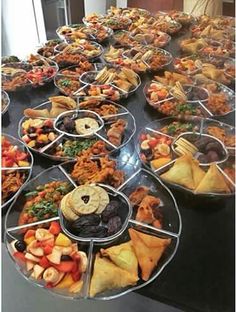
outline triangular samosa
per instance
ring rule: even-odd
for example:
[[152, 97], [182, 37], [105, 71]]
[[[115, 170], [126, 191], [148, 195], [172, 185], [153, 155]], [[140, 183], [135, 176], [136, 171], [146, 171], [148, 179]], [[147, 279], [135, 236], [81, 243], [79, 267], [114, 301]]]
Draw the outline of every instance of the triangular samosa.
[[171, 183], [175, 183], [176, 184], [181, 185], [190, 189], [194, 189], [196, 187], [195, 186], [192, 173], [192, 165], [191, 156], [187, 155], [182, 156], [176, 160], [174, 164], [168, 171], [161, 175], [161, 178]]
[[101, 249], [100, 251], [103, 256], [108, 256], [116, 265], [132, 274], [138, 279], [138, 263], [131, 241], [125, 243], [105, 249]]
[[142, 279], [146, 281], [148, 280], [153, 270], [156, 266], [162, 255], [165, 249], [170, 243], [172, 239], [162, 239], [155, 236], [150, 235], [142, 233], [131, 228], [128, 230], [131, 238], [133, 247], [135, 251], [142, 274]]
[[95, 260], [93, 273], [90, 285], [90, 296], [93, 297], [97, 294], [106, 290], [110, 290], [118, 288], [125, 287], [131, 285], [135, 285], [138, 280], [134, 275], [127, 271], [122, 269], [117, 266], [107, 258], [102, 258], [98, 253]]
[[192, 173], [195, 186], [196, 189], [197, 187], [204, 177], [206, 173], [205, 172], [204, 170], [200, 168], [199, 163], [197, 160], [192, 160]]
[[230, 193], [230, 190], [226, 183], [225, 179], [218, 169], [216, 165], [217, 164], [212, 163], [206, 174], [198, 186], [195, 191], [197, 193]]

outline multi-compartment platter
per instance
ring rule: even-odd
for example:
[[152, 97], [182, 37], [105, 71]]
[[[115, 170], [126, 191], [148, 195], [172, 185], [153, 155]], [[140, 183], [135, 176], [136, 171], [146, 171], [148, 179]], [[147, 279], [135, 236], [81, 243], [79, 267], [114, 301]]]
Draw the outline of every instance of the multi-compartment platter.
[[[108, 100], [101, 101], [97, 100], [90, 100], [78, 103], [73, 101], [74, 106], [74, 110], [70, 107], [64, 107], [64, 112], [62, 110], [53, 115], [48, 114], [45, 118], [39, 113], [52, 110], [52, 100], [41, 104], [33, 109], [24, 111], [26, 116], [20, 119], [18, 132], [19, 136], [28, 146], [33, 152], [37, 153], [53, 160], [64, 161], [74, 159], [81, 153], [86, 153], [91, 156], [99, 156], [117, 152], [123, 147], [129, 143], [133, 136], [136, 130], [136, 124], [133, 115], [125, 108], [118, 104]], [[77, 133], [75, 129], [75, 119], [81, 119], [83, 123], [85, 118], [89, 118], [86, 125], [89, 127], [90, 118], [95, 121], [95, 127], [98, 119], [100, 125], [99, 129], [93, 129], [90, 133], [82, 135]], [[57, 124], [60, 120], [60, 126]], [[61, 127], [63, 122], [63, 130]]]
[[[76, 299], [83, 298], [106, 299], [116, 298], [129, 292], [145, 286], [157, 277], [174, 256], [178, 247], [181, 230], [181, 220], [176, 201], [171, 193], [157, 177], [145, 169], [135, 169], [132, 164], [126, 163], [119, 167], [127, 175], [117, 186], [113, 187], [99, 183], [87, 185], [87, 188], [101, 188], [108, 194], [108, 204], [100, 215], [102, 219], [98, 228], [104, 227], [108, 236], [102, 237], [93, 237], [85, 231], [89, 229], [96, 236], [103, 235], [101, 231], [92, 229], [95, 225], [89, 225], [89, 217], [93, 216], [99, 219], [99, 214], [81, 215], [74, 222], [82, 224], [83, 218], [84, 226], [84, 232], [79, 234], [74, 230], [73, 235], [66, 219], [65, 206], [62, 199], [70, 193], [79, 195], [79, 191], [84, 190], [84, 186], [79, 186], [73, 177], [73, 173], [70, 168], [74, 166], [74, 162], [52, 167], [43, 172], [28, 183], [23, 189], [8, 211], [6, 218], [6, 228], [5, 241], [10, 255], [20, 273], [33, 284], [39, 286], [59, 295]], [[47, 211], [39, 215], [35, 207], [45, 201], [51, 203]], [[154, 211], [152, 223], [142, 213], [143, 205]], [[109, 220], [117, 218], [121, 220], [118, 231], [114, 227], [114, 221], [112, 230]], [[142, 245], [145, 250], [145, 254], [138, 254]], [[113, 211], [107, 214], [107, 206], [111, 208], [113, 204]], [[114, 213], [114, 203], [119, 209]], [[75, 262], [77, 266], [73, 269]]]
[[2, 197], [1, 208], [5, 207], [14, 200], [17, 195], [30, 178], [32, 172], [33, 164], [33, 157], [28, 147], [19, 140], [8, 134], [2, 133], [1, 140], [1, 170], [2, 180], [1, 184], [2, 190]]
[[[156, 174], [170, 187], [180, 189], [197, 196], [216, 196], [220, 197], [231, 196], [235, 193], [235, 178], [234, 174], [235, 168], [235, 128], [231, 126], [215, 120], [206, 118], [178, 119], [172, 117], [168, 117], [151, 122], [146, 125], [139, 133], [136, 146], [140, 159], [145, 166]], [[216, 186], [222, 181], [222, 188]]]

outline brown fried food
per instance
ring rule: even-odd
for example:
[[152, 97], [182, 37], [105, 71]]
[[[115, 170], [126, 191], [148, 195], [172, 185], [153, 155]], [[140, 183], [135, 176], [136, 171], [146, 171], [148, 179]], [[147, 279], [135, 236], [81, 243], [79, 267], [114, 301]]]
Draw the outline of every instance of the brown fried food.
[[119, 146], [121, 143], [123, 134], [124, 134], [125, 129], [127, 125], [127, 123], [126, 121], [122, 119], [118, 119], [115, 123], [112, 124], [110, 128], [107, 132], [108, 140], [113, 144], [117, 146]]
[[77, 161], [71, 174], [72, 178], [76, 180], [78, 184], [101, 183], [107, 183], [112, 186], [116, 187], [122, 184], [124, 180], [124, 175], [123, 171], [117, 170], [116, 167], [116, 161], [108, 158], [108, 156], [102, 157], [96, 160], [87, 158], [87, 155], [82, 155], [84, 156], [78, 157]]
[[150, 195], [146, 195], [143, 199], [138, 208], [137, 214], [135, 219], [140, 222], [143, 222], [148, 224], [152, 224], [155, 220], [154, 214], [153, 213], [153, 209], [157, 207], [160, 203], [160, 199], [156, 197]]
[[11, 172], [8, 174], [3, 171], [2, 174], [2, 200], [3, 202], [11, 195], [16, 192], [17, 192], [24, 182], [25, 178], [25, 174], [23, 173], [22, 175], [19, 171], [15, 171]]
[[101, 116], [104, 116], [116, 114], [118, 112], [118, 108], [114, 105], [108, 102], [103, 102], [93, 99], [91, 99], [80, 103], [79, 105], [81, 109], [86, 109], [91, 110], [95, 112]]
[[130, 194], [129, 199], [132, 205], [139, 205], [145, 196], [148, 194], [149, 190], [147, 187], [143, 186], [140, 186], [138, 187]]

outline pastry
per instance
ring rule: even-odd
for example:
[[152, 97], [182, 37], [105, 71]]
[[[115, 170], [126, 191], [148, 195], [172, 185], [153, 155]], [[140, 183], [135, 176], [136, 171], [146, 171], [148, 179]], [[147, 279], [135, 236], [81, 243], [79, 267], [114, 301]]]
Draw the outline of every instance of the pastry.
[[136, 254], [141, 271], [142, 279], [146, 281], [148, 280], [154, 268], [155, 268], [167, 246], [171, 243], [171, 239], [162, 239], [155, 236], [149, 235], [142, 233], [131, 228], [128, 230], [131, 238], [132, 244]]
[[193, 159], [192, 162], [192, 170], [193, 178], [195, 186], [195, 188], [196, 188], [204, 177], [206, 173], [205, 172], [204, 170], [199, 167], [199, 162], [197, 160]]
[[174, 164], [168, 171], [161, 175], [161, 178], [171, 183], [175, 183], [181, 185], [190, 189], [195, 189], [195, 185], [192, 173], [192, 168], [191, 159], [192, 159], [190, 155], [184, 155], [176, 160]]
[[125, 287], [131, 285], [135, 285], [138, 280], [139, 279], [129, 272], [117, 266], [107, 258], [102, 258], [99, 253], [96, 256], [94, 266], [93, 274], [91, 280], [89, 294], [92, 297], [101, 292], [118, 288]]
[[148, 194], [149, 190], [147, 187], [143, 186], [140, 186], [136, 188], [135, 191], [134, 191], [129, 195], [129, 199], [132, 205], [139, 205], [145, 196]]
[[230, 193], [230, 190], [226, 183], [226, 182], [223, 176], [220, 172], [216, 165], [214, 163], [210, 165], [210, 167], [204, 177], [199, 184], [195, 191], [195, 193]]
[[135, 219], [140, 222], [143, 222], [148, 224], [152, 224], [155, 220], [155, 218], [153, 212], [153, 208], [156, 208], [160, 203], [160, 199], [156, 197], [150, 195], [146, 195], [141, 202], [138, 208], [137, 214]]
[[101, 249], [100, 251], [103, 256], [105, 256], [109, 257], [112, 262], [113, 262], [119, 267], [131, 273], [137, 280], [138, 278], [138, 263], [131, 241], [125, 243], [105, 249]]

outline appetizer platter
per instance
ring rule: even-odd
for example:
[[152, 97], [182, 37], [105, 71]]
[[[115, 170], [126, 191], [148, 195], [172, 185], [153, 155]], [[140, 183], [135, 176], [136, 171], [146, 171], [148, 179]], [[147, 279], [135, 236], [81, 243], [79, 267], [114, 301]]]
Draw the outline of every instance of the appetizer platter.
[[129, 68], [139, 74], [147, 72], [156, 71], [160, 70], [169, 65], [172, 61], [172, 56], [169, 52], [162, 49], [151, 46], [138, 46], [134, 48], [125, 50], [122, 48], [117, 49], [112, 46], [110, 46], [109, 50], [106, 51], [103, 56], [104, 60], [109, 64], [125, 67]]
[[[143, 287], [155, 279], [174, 256], [178, 247], [179, 239], [181, 232], [181, 219], [176, 202], [172, 194], [156, 176], [144, 169], [139, 169], [115, 187], [97, 182], [86, 184], [77, 184], [68, 169], [71, 165], [75, 167], [74, 163], [66, 163], [59, 166], [55, 166], [46, 170], [30, 181], [24, 188], [7, 213], [5, 242], [9, 253], [20, 273], [31, 283], [61, 296], [77, 299], [81, 298], [108, 299], [116, 298], [136, 289]], [[121, 168], [126, 172], [127, 163]], [[83, 201], [84, 196], [88, 196], [88, 201]], [[45, 207], [44, 211], [40, 210], [41, 205]], [[78, 200], [84, 203], [78, 206]]]
[[2, 64], [1, 71], [2, 83], [2, 87], [4, 91], [10, 92], [22, 90], [26, 88], [33, 87], [37, 87], [42, 86], [50, 82], [56, 74], [58, 70], [57, 64], [51, 60], [44, 57], [30, 59], [26, 61], [7, 63]]
[[55, 86], [59, 89], [61, 93], [67, 96], [74, 97], [74, 93], [81, 87], [81, 83], [79, 79], [81, 75], [85, 72], [92, 70], [97, 70], [101, 68], [103, 64], [99, 63], [92, 63], [87, 60], [83, 60], [85, 61], [81, 61], [76, 65], [70, 66], [66, 68], [59, 70], [57, 74], [54, 78], [54, 82]]
[[83, 22], [85, 25], [95, 27], [93, 26], [99, 24], [110, 28], [115, 31], [118, 30], [123, 30], [127, 29], [132, 22], [131, 19], [130, 19], [125, 16], [102, 15], [101, 15], [94, 13], [92, 14], [87, 16], [83, 18]]
[[[172, 73], [165, 71], [164, 76], [154, 76], [155, 79], [145, 84], [143, 92], [148, 104], [164, 115], [173, 116], [180, 118], [193, 116], [208, 117], [218, 117], [227, 115], [235, 110], [235, 94], [233, 90], [220, 83], [207, 78], [202, 74], [196, 74], [193, 78], [180, 74], [174, 72]], [[204, 70], [203, 71], [206, 75], [210, 74]]]
[[132, 70], [125, 67], [108, 66], [104, 66], [102, 70], [96, 71], [89, 71], [84, 73], [80, 76], [80, 80], [83, 85], [79, 90], [73, 94], [78, 96], [78, 97], [86, 99], [90, 97], [101, 99], [109, 99], [114, 101], [119, 100], [122, 98], [126, 98], [136, 91], [141, 84], [141, 80], [138, 74], [137, 74]]
[[96, 24], [92, 26], [94, 27], [87, 26], [83, 24], [74, 24], [70, 25], [60, 26], [56, 31], [57, 35], [63, 40], [65, 40], [69, 42], [72, 42], [78, 39], [83, 39], [95, 41], [101, 43], [111, 38], [113, 34], [113, 30], [112, 29], [102, 25]]
[[136, 130], [135, 120], [132, 114], [125, 108], [118, 104], [108, 100], [89, 99], [78, 104], [72, 99], [64, 96], [49, 97], [49, 101], [41, 104], [32, 109], [29, 108], [24, 111], [24, 117], [20, 120], [18, 133], [21, 140], [34, 152], [56, 161], [64, 161], [74, 159], [79, 155], [96, 156], [107, 155], [111, 153], [117, 153], [119, 149], [127, 145], [132, 138]]
[[169, 16], [171, 19], [176, 20], [176, 21], [184, 26], [188, 26], [194, 22], [195, 22], [195, 18], [192, 15], [185, 12], [174, 10], [170, 10], [172, 11], [158, 11], [158, 13], [156, 13], [156, 16]]
[[2, 90], [1, 93], [1, 111], [2, 115], [6, 113], [8, 110], [10, 103], [10, 99], [8, 94], [6, 94], [8, 93]]
[[31, 175], [33, 164], [33, 157], [31, 153], [27, 147], [22, 142], [15, 138], [10, 135], [2, 133], [1, 140], [1, 166], [2, 182], [1, 180], [2, 193], [1, 197], [2, 199], [1, 206], [2, 208], [6, 206], [11, 203], [20, 191], [22, 187], [26, 184], [29, 179]]
[[[226, 163], [229, 168], [233, 169], [235, 152], [235, 128], [228, 125], [212, 119], [198, 119], [196, 118], [191, 120], [185, 119], [180, 120], [172, 117], [168, 117], [154, 121], [149, 124], [143, 129], [139, 133], [137, 141], [137, 151], [142, 162], [146, 166], [159, 176], [163, 182], [172, 187], [181, 189], [196, 195], [203, 196], [233, 196], [235, 189], [235, 185], [233, 180], [229, 174], [223, 169]], [[186, 182], [191, 180], [190, 184]]]

